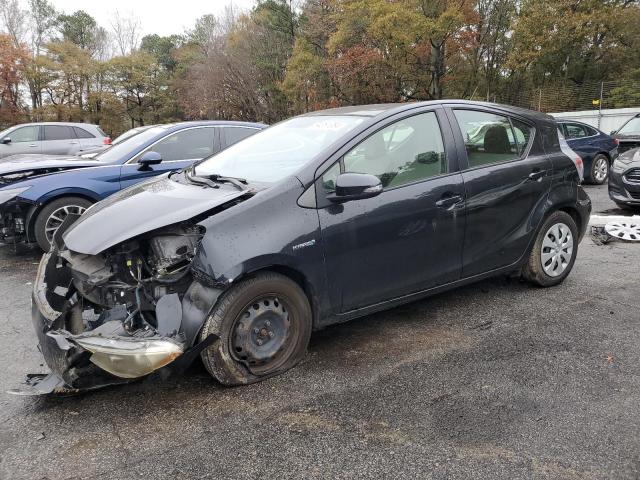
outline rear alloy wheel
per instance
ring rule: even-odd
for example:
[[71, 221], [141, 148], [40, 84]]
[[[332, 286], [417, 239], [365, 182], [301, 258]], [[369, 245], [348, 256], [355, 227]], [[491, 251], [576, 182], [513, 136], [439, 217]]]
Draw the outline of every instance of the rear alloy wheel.
[[220, 338], [201, 354], [205, 368], [223, 385], [235, 385], [251, 383], [282, 373], [296, 365], [304, 356], [311, 333], [311, 309], [305, 294], [296, 283], [287, 277], [273, 272], [263, 272], [241, 282], [223, 294], [219, 299], [200, 333], [201, 341], [213, 333]]
[[601, 154], [597, 154], [594, 158], [592, 162], [590, 175], [592, 184], [601, 185], [607, 181], [609, 174], [609, 161], [607, 157]]
[[559, 284], [568, 276], [574, 264], [578, 246], [577, 237], [577, 227], [572, 217], [565, 212], [557, 211], [550, 215], [542, 226], [538, 234], [527, 263], [524, 268], [523, 273], [524, 278], [537, 285], [547, 287]]
[[36, 240], [41, 249], [48, 252], [54, 236], [57, 230], [69, 214], [80, 215], [86, 211], [93, 203], [81, 197], [64, 197], [53, 201], [45, 206], [37, 216], [34, 227], [34, 232]]

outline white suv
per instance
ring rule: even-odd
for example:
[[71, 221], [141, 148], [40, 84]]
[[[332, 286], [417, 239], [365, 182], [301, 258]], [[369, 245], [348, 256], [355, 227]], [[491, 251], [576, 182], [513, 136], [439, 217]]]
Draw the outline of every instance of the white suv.
[[29, 154], [75, 155], [82, 152], [86, 149], [109, 145], [112, 141], [97, 125], [81, 123], [51, 122], [42, 122], [16, 125], [0, 132], [0, 158], [12, 155]]

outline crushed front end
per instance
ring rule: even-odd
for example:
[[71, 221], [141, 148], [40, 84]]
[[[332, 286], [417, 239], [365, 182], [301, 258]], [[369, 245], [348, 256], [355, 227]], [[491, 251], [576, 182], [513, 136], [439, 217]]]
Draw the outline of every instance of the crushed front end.
[[71, 251], [63, 245], [55, 246], [41, 260], [33, 290], [32, 317], [41, 351], [52, 374], [30, 376], [23, 388], [10, 392], [18, 394], [44, 394], [53, 392], [76, 391], [123, 383], [145, 376], [164, 367], [179, 365], [183, 368], [215, 339], [208, 339], [194, 346], [195, 338], [209, 310], [219, 295], [219, 291], [194, 279], [191, 264], [203, 234], [202, 227], [186, 222], [160, 229], [124, 242], [96, 255], [86, 255]]

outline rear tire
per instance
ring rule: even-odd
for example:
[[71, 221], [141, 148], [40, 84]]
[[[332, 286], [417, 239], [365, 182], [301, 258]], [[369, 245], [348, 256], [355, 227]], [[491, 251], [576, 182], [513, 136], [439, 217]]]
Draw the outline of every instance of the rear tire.
[[570, 215], [561, 211], [555, 211], [545, 221], [539, 231], [527, 262], [523, 269], [523, 276], [527, 281], [542, 287], [554, 286], [562, 283], [572, 270], [578, 250], [578, 235], [576, 223]]
[[605, 155], [601, 154], [597, 154], [593, 159], [591, 164], [590, 175], [590, 182], [595, 185], [602, 185], [608, 180], [610, 167], [609, 160]]
[[50, 248], [53, 235], [66, 216], [71, 213], [81, 213], [91, 206], [93, 202], [81, 197], [63, 197], [52, 201], [45, 206], [36, 217], [34, 228], [34, 235], [38, 244], [43, 251], [48, 252]]
[[303, 359], [309, 342], [312, 326], [312, 312], [306, 296], [302, 289], [288, 277], [272, 272], [264, 272], [240, 282], [221, 296], [199, 334], [200, 342], [213, 333], [220, 338], [200, 354], [208, 372], [223, 385], [229, 386], [253, 383], [282, 373], [293, 367]]

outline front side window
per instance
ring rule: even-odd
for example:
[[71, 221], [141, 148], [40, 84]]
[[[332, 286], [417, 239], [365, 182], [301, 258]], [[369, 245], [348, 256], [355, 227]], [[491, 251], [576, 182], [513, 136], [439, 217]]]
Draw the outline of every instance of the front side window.
[[70, 127], [66, 126], [62, 126], [44, 125], [44, 140], [47, 141], [64, 140], [75, 139], [75, 135]]
[[391, 188], [423, 180], [427, 178], [446, 173], [447, 169], [446, 158], [441, 132], [435, 112], [427, 112], [403, 119], [382, 129], [369, 137], [349, 152], [343, 156], [344, 172], [361, 173], [366, 173], [378, 176], [384, 188]]
[[469, 110], [454, 110], [455, 117], [462, 132], [470, 168], [479, 167], [512, 160], [519, 158], [526, 147], [526, 143], [523, 143], [524, 147], [520, 150], [518, 138], [521, 142], [527, 141], [531, 134], [531, 128], [519, 122], [520, 127], [514, 132], [511, 127], [511, 123], [507, 117], [486, 112]]
[[12, 143], [29, 142], [34, 142], [38, 140], [39, 126], [28, 126], [18, 128], [7, 135], [11, 140]]
[[180, 131], [169, 136], [150, 147], [149, 150], [159, 153], [164, 161], [170, 161], [194, 159], [199, 159], [211, 155], [213, 152], [215, 128], [210, 127], [206, 128], [196, 128]]

